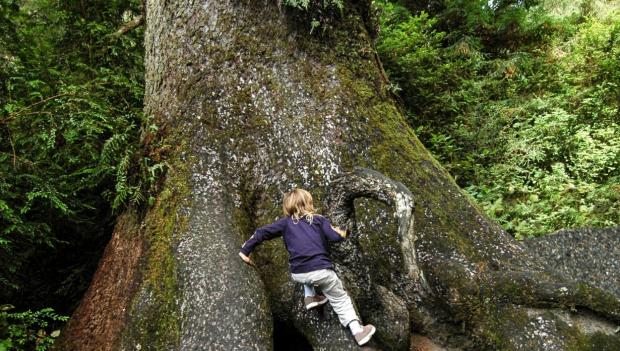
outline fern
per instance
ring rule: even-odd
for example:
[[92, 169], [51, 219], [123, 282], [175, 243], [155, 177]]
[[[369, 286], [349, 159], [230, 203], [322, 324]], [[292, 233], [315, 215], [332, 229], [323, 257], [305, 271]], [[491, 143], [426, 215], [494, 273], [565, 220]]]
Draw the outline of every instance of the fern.
[[[26, 4], [12, 0], [0, 0], [0, 86], [0, 220], [0, 296], [5, 302], [19, 297], [42, 305], [75, 301], [83, 290], [94, 258], [77, 256], [69, 253], [85, 249], [89, 252], [98, 252], [94, 243], [106, 241], [114, 211], [119, 211], [129, 202], [144, 201], [149, 182], [142, 180], [141, 163], [135, 153], [140, 127], [145, 119], [142, 112], [143, 90], [143, 51], [140, 45], [143, 28], [138, 28], [113, 43], [104, 35], [113, 32], [122, 24], [121, 10], [139, 11], [140, 1], [93, 1], [79, 5], [69, 2], [34, 1]], [[64, 283], [66, 268], [62, 264], [75, 267], [77, 278]], [[59, 285], [63, 285], [63, 294], [56, 294]], [[34, 282], [45, 282], [44, 286], [34, 286]]]

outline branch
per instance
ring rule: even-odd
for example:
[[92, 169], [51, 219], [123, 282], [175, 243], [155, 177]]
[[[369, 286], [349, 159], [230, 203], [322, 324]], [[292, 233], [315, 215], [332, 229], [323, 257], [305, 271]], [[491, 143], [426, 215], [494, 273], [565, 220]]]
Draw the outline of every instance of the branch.
[[16, 161], [17, 159], [16, 152], [10, 129], [10, 128], [7, 127], [8, 134], [12, 150], [13, 156], [13, 169], [16, 169]]
[[66, 93], [62, 93], [54, 95], [39, 101], [28, 106], [24, 107], [18, 111], [11, 113], [9, 113], [7, 117], [3, 119], [0, 120], [0, 124], [5, 124], [16, 117], [22, 115], [30, 114], [45, 113], [44, 111], [40, 112], [29, 113], [25, 113], [23, 112], [30, 109], [33, 107], [62, 96], [71, 94], [72, 93], [64, 92]]
[[111, 40], [115, 40], [121, 37], [121, 36], [134, 29], [141, 25], [144, 21], [144, 16], [142, 15], [138, 15], [128, 22], [124, 23], [117, 31], [113, 33], [108, 35], [108, 36]]
[[68, 95], [70, 93], [62, 93], [54, 95], [53, 95], [44, 99], [27, 106], [18, 111], [9, 114], [5, 119], [1, 120], [0, 119], [0, 123], [5, 123], [10, 120], [20, 115], [25, 111], [30, 109], [36, 106], [49, 101], [65, 95]]

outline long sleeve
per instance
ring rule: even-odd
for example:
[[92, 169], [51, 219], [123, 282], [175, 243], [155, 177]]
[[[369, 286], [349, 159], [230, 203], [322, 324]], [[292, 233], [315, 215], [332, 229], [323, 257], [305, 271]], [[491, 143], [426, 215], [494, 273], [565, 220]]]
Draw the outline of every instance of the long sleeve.
[[253, 235], [243, 244], [240, 250], [246, 256], [250, 254], [256, 245], [258, 245], [266, 240], [270, 240], [277, 237], [282, 236], [284, 230], [286, 226], [287, 221], [287, 217], [283, 217], [277, 221], [259, 228], [255, 231]]
[[326, 217], [323, 217], [321, 223], [321, 229], [326, 238], [330, 241], [342, 241], [346, 239], [339, 234], [332, 228], [331, 223]]

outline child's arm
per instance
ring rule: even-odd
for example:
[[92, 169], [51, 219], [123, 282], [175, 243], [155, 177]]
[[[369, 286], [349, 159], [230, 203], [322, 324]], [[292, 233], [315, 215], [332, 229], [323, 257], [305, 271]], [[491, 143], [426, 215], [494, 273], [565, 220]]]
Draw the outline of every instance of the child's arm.
[[244, 262], [252, 266], [256, 266], [255, 265], [253, 261], [250, 257], [249, 257], [242, 253], [244, 252], [239, 252], [239, 255]]
[[339, 227], [335, 227], [332, 225], [330, 225], [333, 230], [338, 233], [341, 237], [346, 238], [347, 234], [347, 233], [346, 229], [343, 229]]
[[279, 236], [281, 236], [286, 225], [286, 219], [288, 218], [284, 217], [279, 220], [275, 222], [265, 226], [258, 228], [250, 238], [241, 246], [239, 255], [243, 261], [249, 264], [253, 265], [253, 261], [248, 257], [255, 247], [261, 243], [266, 240], [270, 240]]
[[324, 234], [329, 241], [341, 241], [345, 239], [346, 235], [346, 231], [342, 229], [332, 226], [330, 222], [327, 218], [323, 217], [322, 216], [321, 228]]

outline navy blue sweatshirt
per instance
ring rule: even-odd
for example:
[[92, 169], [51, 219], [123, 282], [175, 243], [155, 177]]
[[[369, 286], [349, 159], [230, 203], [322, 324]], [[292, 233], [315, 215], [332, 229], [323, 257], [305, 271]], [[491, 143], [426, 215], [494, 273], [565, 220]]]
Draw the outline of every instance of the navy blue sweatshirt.
[[282, 235], [286, 249], [289, 253], [289, 259], [290, 269], [292, 273], [304, 273], [321, 269], [333, 268], [332, 263], [329, 257], [327, 241], [341, 241], [345, 239], [332, 229], [330, 221], [325, 217], [318, 215], [314, 215], [311, 225], [304, 217], [294, 221], [290, 216], [286, 216], [268, 225], [258, 228], [250, 238], [243, 245], [240, 251], [246, 256], [250, 254], [255, 246], [266, 240], [270, 240]]

